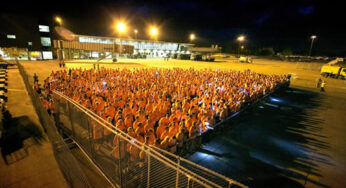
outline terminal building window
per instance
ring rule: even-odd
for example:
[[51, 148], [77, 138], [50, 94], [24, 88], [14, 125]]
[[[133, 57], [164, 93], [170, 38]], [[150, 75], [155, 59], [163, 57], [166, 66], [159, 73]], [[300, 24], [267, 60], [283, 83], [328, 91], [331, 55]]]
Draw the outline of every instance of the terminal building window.
[[16, 39], [16, 35], [14, 35], [8, 34], [7, 37], [9, 39]]
[[42, 52], [43, 58], [44, 59], [53, 59], [53, 55], [51, 51], [44, 51]]
[[40, 25], [39, 26], [39, 32], [50, 32], [49, 27], [50, 26]]
[[51, 46], [51, 42], [50, 37], [41, 37], [41, 45], [45, 47], [50, 47]]

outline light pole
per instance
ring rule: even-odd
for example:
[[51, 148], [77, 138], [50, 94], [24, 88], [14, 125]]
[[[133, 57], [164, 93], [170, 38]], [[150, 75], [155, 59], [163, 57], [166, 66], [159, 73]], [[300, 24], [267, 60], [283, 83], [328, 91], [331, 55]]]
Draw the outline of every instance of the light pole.
[[309, 56], [311, 56], [311, 53], [313, 45], [314, 39], [318, 38], [317, 37], [316, 35], [313, 35], [309, 38], [311, 38], [311, 44], [309, 52]]
[[[155, 41], [157, 41], [159, 32], [157, 27], [155, 26], [151, 26], [149, 30], [149, 34], [152, 40], [153, 39]], [[153, 50], [151, 53], [150, 53], [153, 58], [154, 55]]]
[[[120, 46], [121, 52], [119, 52], [119, 56], [122, 51], [122, 38], [121, 38], [124, 33], [126, 33], [127, 29], [126, 23], [122, 21], [120, 21], [116, 23], [115, 28], [117, 33], [118, 33], [120, 40]], [[116, 50], [115, 49], [115, 42], [114, 40], [113, 48], [113, 52], [114, 54]], [[113, 56], [113, 60], [114, 62], [114, 58]]]
[[136, 41], [137, 39], [138, 30], [136, 29], [134, 30], [135, 36]]
[[118, 22], [116, 26], [117, 31], [119, 35], [120, 41], [120, 45], [122, 45], [122, 38], [124, 33], [126, 33], [127, 29], [127, 27], [125, 23], [123, 22]]
[[[240, 51], [239, 48], [243, 49], [244, 47], [245, 46], [240, 46], [242, 42], [245, 41], [245, 36], [243, 35], [241, 35], [237, 37], [237, 40], [239, 43], [240, 48], [239, 46], [238, 51]], [[240, 54], [239, 52], [238, 55]]]

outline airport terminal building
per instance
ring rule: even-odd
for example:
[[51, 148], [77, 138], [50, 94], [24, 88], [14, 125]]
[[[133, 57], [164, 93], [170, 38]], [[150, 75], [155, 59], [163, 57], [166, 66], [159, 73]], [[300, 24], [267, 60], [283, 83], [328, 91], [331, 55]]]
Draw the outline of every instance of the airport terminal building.
[[53, 42], [58, 54], [60, 49], [62, 51], [61, 55], [62, 55], [64, 59], [84, 59], [107, 58], [111, 58], [115, 57], [120, 58], [142, 57], [151, 58], [160, 58], [175, 55], [190, 54], [189, 48], [193, 47], [195, 45], [188, 43], [181, 43], [160, 41], [148, 40], [140, 40], [125, 38], [107, 37], [93, 36], [81, 35], [73, 34], [73, 40], [56, 40]]

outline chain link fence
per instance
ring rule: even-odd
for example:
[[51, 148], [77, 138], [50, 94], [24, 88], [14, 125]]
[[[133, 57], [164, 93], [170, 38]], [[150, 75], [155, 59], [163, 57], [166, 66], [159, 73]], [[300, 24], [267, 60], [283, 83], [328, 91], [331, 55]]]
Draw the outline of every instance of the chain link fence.
[[70, 187], [91, 187], [86, 177], [78, 163], [72, 154], [69, 148], [65, 142], [60, 135], [55, 125], [53, 118], [49, 115], [47, 111], [44, 107], [41, 101], [40, 96], [33, 88], [33, 79], [31, 79], [25, 71], [22, 65], [17, 61], [17, 65], [20, 73], [22, 77], [27, 90], [39, 119], [41, 124], [49, 139], [52, 145], [54, 154], [56, 160], [59, 165], [61, 171]]
[[170, 153], [139, 142], [125, 133], [119, 130], [110, 123], [106, 121], [88, 109], [64, 95], [54, 90], [53, 95], [57, 120], [55, 121], [59, 122], [58, 129], [71, 136], [81, 147], [90, 158], [102, 171], [107, 178], [117, 187], [247, 187], [243, 185], [212, 171], [198, 165], [192, 162]]

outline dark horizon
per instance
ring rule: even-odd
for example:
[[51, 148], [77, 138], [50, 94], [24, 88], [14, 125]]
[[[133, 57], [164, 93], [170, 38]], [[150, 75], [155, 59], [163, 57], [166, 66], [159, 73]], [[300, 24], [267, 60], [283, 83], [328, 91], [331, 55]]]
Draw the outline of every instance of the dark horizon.
[[139, 30], [138, 39], [148, 39], [145, 29], [148, 24], [157, 24], [160, 28], [160, 40], [183, 42], [189, 42], [188, 37], [189, 33], [195, 33], [197, 37], [196, 44], [204, 46], [215, 44], [222, 46], [224, 52], [233, 50], [236, 43], [236, 37], [241, 34], [246, 35], [246, 47], [256, 49], [266, 47], [272, 47], [278, 52], [287, 49], [292, 49], [294, 53], [306, 53], [310, 46], [310, 35], [318, 35], [314, 43], [313, 55], [345, 56], [346, 50], [346, 40], [344, 36], [345, 30], [342, 25], [342, 4], [309, 0], [298, 1], [278, 0], [241, 0], [225, 2], [219, 1], [179, 1], [163, 2], [151, 1], [143, 2], [135, 0], [125, 1], [111, 1], [103, 0], [95, 2], [65, 2], [61, 1], [44, 4], [35, 4], [31, 2], [24, 2], [18, 5], [11, 1], [3, 6], [3, 11], [8, 13], [35, 16], [54, 25], [54, 16], [61, 16], [64, 22], [63, 26], [78, 34], [101, 36], [118, 36], [112, 31], [111, 24], [119, 18], [127, 20], [131, 32], [134, 28]]

